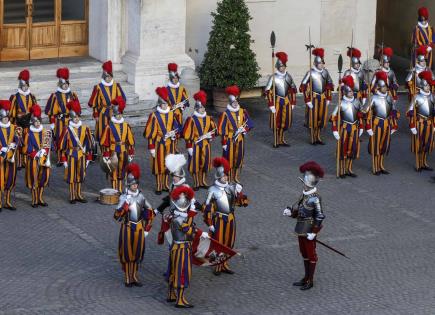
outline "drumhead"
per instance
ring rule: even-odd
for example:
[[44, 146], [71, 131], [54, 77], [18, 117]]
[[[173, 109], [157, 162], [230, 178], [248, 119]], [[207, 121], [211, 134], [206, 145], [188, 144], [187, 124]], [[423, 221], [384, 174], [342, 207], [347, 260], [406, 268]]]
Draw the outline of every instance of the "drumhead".
[[119, 195], [119, 192], [117, 190], [110, 188], [107, 188], [100, 190], [100, 194], [103, 195]]

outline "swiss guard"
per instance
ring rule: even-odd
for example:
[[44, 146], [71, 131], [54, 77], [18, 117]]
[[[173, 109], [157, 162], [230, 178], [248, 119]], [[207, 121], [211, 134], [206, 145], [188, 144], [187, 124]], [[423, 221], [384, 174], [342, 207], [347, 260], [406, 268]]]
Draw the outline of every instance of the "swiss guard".
[[71, 205], [77, 202], [86, 203], [87, 201], [82, 194], [82, 185], [85, 179], [87, 168], [92, 159], [93, 154], [92, 149], [93, 149], [91, 132], [89, 127], [82, 123], [80, 118], [81, 114], [81, 107], [78, 100], [71, 100], [66, 104], [69, 114], [69, 119], [68, 126], [65, 126], [60, 136], [58, 144], [58, 148], [61, 153], [61, 161], [65, 168], [64, 179], [69, 185], [70, 201]]
[[132, 287], [134, 286], [143, 287], [139, 279], [138, 274], [139, 265], [143, 259], [145, 251], [145, 239], [151, 229], [154, 217], [154, 213], [152, 207], [139, 188], [140, 168], [136, 163], [130, 163], [126, 169], [127, 176], [126, 191], [120, 196], [120, 200], [117, 208], [114, 214], [114, 219], [121, 222], [121, 226], [119, 235], [118, 254], [121, 265], [125, 275], [125, 287]]
[[194, 95], [195, 103], [195, 110], [192, 116], [186, 119], [183, 129], [183, 138], [185, 138], [187, 150], [189, 155], [188, 160], [188, 169], [194, 181], [193, 189], [197, 190], [200, 188], [209, 188], [206, 180], [207, 174], [211, 167], [211, 161], [212, 157], [211, 148], [211, 142], [217, 132], [217, 127], [211, 116], [207, 114], [206, 110], [207, 94], [201, 90]]
[[415, 165], [416, 171], [426, 170], [430, 171], [434, 170], [428, 164], [427, 160], [428, 156], [433, 150], [434, 121], [435, 105], [435, 99], [431, 91], [432, 88], [435, 83], [432, 72], [430, 71], [424, 71], [419, 73], [419, 92], [412, 100], [408, 110], [408, 115], [410, 119], [410, 125], [409, 125], [412, 135], [412, 140], [411, 147], [412, 151], [415, 155], [416, 167]]
[[71, 91], [70, 86], [69, 79], [70, 73], [68, 68], [59, 68], [56, 73], [57, 78], [59, 79], [57, 88], [56, 92], [51, 94], [47, 102], [46, 106], [44, 110], [45, 114], [49, 117], [51, 130], [53, 130], [54, 138], [56, 144], [57, 150], [57, 156], [59, 167], [61, 164], [61, 153], [58, 147], [58, 142], [60, 139], [61, 134], [64, 128], [68, 126], [69, 116], [69, 111], [67, 104], [71, 101], [78, 101], [78, 97], [77, 94]]
[[[30, 73], [26, 68], [19, 73], [18, 80], [18, 88], [16, 93], [10, 96], [11, 106], [10, 119], [13, 124], [22, 129], [22, 134], [24, 135], [30, 125], [30, 116], [31, 118], [30, 108], [35, 104], [37, 104], [36, 97], [31, 93], [30, 88]], [[19, 153], [16, 155], [17, 161], [16, 161], [18, 169], [22, 169], [25, 165], [26, 160], [27, 158], [26, 154], [22, 154], [22, 142], [19, 146]]]
[[[135, 144], [134, 135], [130, 126], [122, 116], [126, 106], [124, 99], [120, 96], [119, 96], [112, 101], [112, 109], [113, 115], [106, 126], [101, 138], [101, 144], [103, 155], [103, 163], [112, 167], [109, 171], [112, 183], [112, 188], [121, 192], [123, 191], [123, 182], [126, 176], [126, 166], [133, 160], [135, 151]], [[112, 162], [116, 160], [116, 164]]]
[[421, 46], [417, 48], [416, 53], [415, 67], [408, 74], [406, 78], [406, 84], [409, 94], [408, 94], [410, 102], [416, 94], [418, 94], [421, 84], [419, 75], [421, 72], [428, 71], [432, 73], [431, 69], [427, 65], [428, 49], [430, 48], [427, 46]]
[[[417, 24], [414, 28], [412, 35], [411, 43], [414, 48], [414, 52], [419, 46], [428, 46], [428, 67], [432, 69], [432, 48], [434, 41], [434, 35], [432, 27], [429, 24], [429, 13], [427, 7], [422, 7], [418, 9], [418, 20]], [[413, 64], [415, 64], [415, 54], [413, 57]]]
[[179, 79], [180, 81], [180, 76], [178, 72], [178, 65], [175, 63], [169, 63], [168, 68], [169, 80], [166, 87], [168, 91], [168, 100], [171, 111], [173, 111], [176, 119], [181, 126], [183, 123], [183, 112], [187, 106], [189, 108], [189, 99], [187, 91], [185, 87], [179, 83]]
[[369, 152], [372, 156], [372, 171], [374, 175], [389, 174], [384, 165], [385, 156], [389, 153], [390, 147], [391, 135], [398, 130], [398, 120], [400, 116], [396, 108], [394, 99], [388, 92], [388, 79], [387, 72], [383, 71], [378, 71], [375, 78], [376, 82], [376, 92], [373, 96], [370, 103], [367, 108], [368, 114], [366, 129], [370, 137], [369, 146]]
[[395, 73], [390, 66], [390, 62], [393, 55], [393, 50], [389, 47], [384, 47], [381, 51], [380, 57], [380, 61], [381, 67], [375, 74], [372, 79], [371, 86], [373, 93], [376, 93], [378, 85], [377, 86], [378, 75], [377, 75], [380, 71], [386, 74], [387, 78], [385, 82], [386, 83], [387, 91], [391, 96], [395, 103], [398, 99], [397, 91], [399, 87]]
[[[284, 52], [279, 52], [275, 54], [277, 60], [275, 66], [276, 70], [274, 74], [271, 75], [266, 86], [265, 91], [268, 102], [268, 106], [271, 112], [269, 123], [271, 130], [275, 129], [274, 134], [276, 138], [274, 142], [274, 147], [283, 146], [289, 146], [285, 140], [284, 132], [288, 130], [291, 126], [293, 117], [292, 113], [296, 103], [296, 99], [297, 89], [292, 77], [286, 70], [286, 65], [288, 58], [287, 54]], [[274, 87], [276, 91], [272, 91]]]
[[30, 108], [31, 116], [31, 125], [28, 132], [25, 133], [23, 152], [27, 153], [26, 172], [26, 186], [31, 190], [32, 196], [32, 207], [36, 208], [36, 207], [41, 206], [45, 207], [49, 205], [43, 199], [44, 188], [48, 185], [51, 171], [50, 153], [53, 148], [53, 140], [51, 130], [44, 129], [41, 123], [41, 116], [42, 112], [40, 106], [35, 104]]
[[175, 117], [174, 112], [169, 108], [168, 91], [165, 87], [159, 87], [155, 90], [158, 97], [156, 110], [149, 115], [143, 135], [148, 141], [148, 147], [151, 157], [151, 166], [153, 175], [156, 177], [156, 185], [155, 194], [160, 195], [163, 190], [169, 190], [169, 183], [165, 165], [165, 157], [169, 154], [174, 154], [176, 151], [176, 140], [180, 135], [182, 128]]
[[334, 88], [332, 79], [328, 71], [325, 67], [324, 56], [324, 48], [316, 48], [311, 52], [314, 56], [313, 66], [304, 77], [299, 89], [304, 95], [304, 100], [306, 105], [305, 118], [305, 124], [310, 130], [310, 139], [312, 145], [321, 144], [319, 145], [324, 145], [324, 143], [321, 139], [320, 135], [321, 131], [326, 125], [328, 118], [328, 107], [332, 97], [332, 92]]
[[354, 47], [348, 49], [347, 55], [350, 59], [350, 68], [344, 72], [344, 77], [351, 76], [353, 80], [353, 87], [354, 97], [359, 100], [364, 107], [367, 99], [368, 85], [366, 81], [365, 72], [362, 68], [361, 59], [360, 61], [361, 55], [361, 51]]
[[[248, 198], [242, 192], [242, 185], [229, 182], [229, 178], [230, 166], [228, 162], [225, 158], [219, 157], [213, 160], [213, 165], [216, 169], [214, 184], [209, 188], [206, 200], [203, 207], [204, 211], [204, 222], [209, 228], [213, 239], [230, 248], [234, 247], [236, 235], [236, 224], [234, 212], [236, 206], [248, 207]], [[233, 274], [234, 272], [229, 267], [227, 261], [215, 266], [214, 274], [218, 276], [222, 273]]]
[[363, 106], [359, 98], [355, 97], [354, 86], [354, 81], [352, 75], [347, 75], [342, 78], [343, 87], [342, 85], [343, 96], [340, 104], [335, 107], [331, 117], [333, 134], [337, 141], [337, 147], [336, 154], [338, 155], [339, 163], [339, 177], [343, 178], [347, 176], [354, 177], [358, 176], [352, 171], [353, 160], [359, 158], [360, 148], [360, 142], [359, 138], [362, 134], [364, 130], [363, 119]]
[[316, 187], [319, 181], [324, 175], [324, 171], [320, 165], [313, 161], [309, 161], [299, 167], [300, 171], [304, 176], [300, 178], [303, 183], [303, 189], [302, 194], [297, 202], [294, 206], [290, 206], [285, 209], [283, 213], [284, 216], [290, 216], [297, 219], [295, 228], [295, 232], [298, 236], [299, 248], [304, 261], [305, 275], [301, 280], [293, 283], [294, 286], [298, 286], [302, 290], [307, 290], [312, 288], [314, 283], [313, 280], [318, 257], [316, 251], [316, 238], [323, 225], [324, 216], [321, 198]]
[[105, 130], [113, 114], [112, 109], [112, 101], [120, 97], [126, 102], [126, 96], [119, 83], [115, 82], [113, 76], [113, 69], [112, 62], [109, 60], [102, 65], [103, 72], [101, 82], [97, 85], [95, 85], [88, 104], [92, 109], [94, 118], [96, 123], [95, 128], [95, 137], [97, 142], [100, 143], [102, 134]]
[[11, 192], [15, 187], [17, 168], [16, 163], [16, 159], [18, 148], [18, 141], [23, 136], [17, 133], [18, 129], [10, 122], [9, 117], [11, 106], [11, 102], [8, 100], [0, 100], [0, 175], [0, 212], [3, 207], [10, 210], [17, 210], [12, 204], [11, 197]]
[[229, 175], [230, 181], [235, 181], [240, 184], [240, 173], [243, 166], [245, 149], [245, 136], [253, 127], [253, 123], [249, 116], [247, 110], [241, 107], [237, 99], [240, 94], [240, 89], [235, 85], [225, 88], [229, 99], [229, 103], [226, 110], [221, 114], [218, 125], [218, 133], [221, 137], [222, 141], [223, 157], [228, 161], [230, 166]]

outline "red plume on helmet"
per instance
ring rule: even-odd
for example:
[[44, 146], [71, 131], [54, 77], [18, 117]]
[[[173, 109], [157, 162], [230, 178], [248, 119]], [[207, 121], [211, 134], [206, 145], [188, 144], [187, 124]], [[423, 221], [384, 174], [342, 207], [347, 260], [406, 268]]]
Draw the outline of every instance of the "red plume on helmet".
[[139, 165], [136, 163], [129, 163], [127, 166], [126, 170], [127, 174], [132, 174], [135, 179], [139, 179], [141, 173]]
[[19, 73], [18, 80], [22, 80], [23, 81], [28, 82], [30, 78], [30, 74], [29, 70], [25, 69], [23, 70]]
[[417, 55], [421, 55], [426, 56], [428, 52], [428, 50], [427, 52], [428, 46], [426, 45], [421, 45], [423, 46], [419, 46], [416, 51], [416, 52]]
[[377, 81], [382, 80], [385, 82], [389, 81], [388, 80], [388, 76], [386, 72], [382, 71], [377, 71], [375, 75], [376, 75], [376, 79]]
[[11, 106], [11, 102], [8, 100], [0, 100], [0, 109], [4, 109], [6, 111], [10, 111]]
[[31, 108], [30, 109], [30, 113], [35, 117], [40, 118], [42, 113], [41, 108], [38, 104], [33, 104]]
[[393, 55], [393, 49], [390, 47], [384, 47], [382, 53], [384, 55], [388, 56], [390, 59]]
[[323, 178], [325, 173], [323, 169], [317, 162], [313, 161], [308, 161], [300, 166], [299, 169], [301, 173], [303, 173], [307, 171], [309, 171], [316, 176], [320, 178]]
[[69, 80], [69, 77], [70, 73], [68, 68], [66, 67], [62, 68], [59, 68], [56, 73], [57, 78], [67, 80]]
[[67, 104], [67, 108], [69, 111], [73, 111], [78, 115], [82, 114], [81, 113], [81, 107], [80, 102], [76, 99], [72, 99], [74, 100], [70, 100]]
[[359, 59], [360, 57], [361, 59], [361, 51], [359, 49], [352, 47], [353, 48], [349, 48], [347, 52], [347, 56], [350, 57], [355, 57]]
[[419, 78], [424, 80], [429, 83], [427, 84], [434, 85], [435, 83], [435, 82], [432, 77], [432, 72], [428, 70], [427, 70], [420, 72], [418, 76], [420, 77]]
[[219, 167], [223, 167], [226, 174], [228, 174], [230, 170], [230, 166], [228, 160], [222, 157], [217, 157], [213, 159], [213, 167], [217, 168]]
[[352, 76], [351, 75], [347, 75], [342, 78], [342, 83], [346, 85], [352, 89], [354, 88], [354, 80]]
[[422, 7], [418, 9], [418, 15], [425, 18], [427, 21], [429, 17], [429, 12], [427, 8], [426, 7]]
[[165, 101], [167, 102], [168, 100], [168, 91], [166, 87], [157, 87], [155, 91], [157, 95]]
[[201, 90], [196, 93], [195, 93], [193, 97], [195, 101], [199, 101], [203, 107], [204, 105], [205, 107], [207, 100], [207, 95], [205, 91]]
[[104, 72], [106, 72], [112, 76], [113, 72], [113, 67], [112, 62], [113, 61], [109, 60], [104, 63], [103, 62], [102, 68]]
[[288, 55], [284, 52], [277, 52], [275, 55], [285, 66], [288, 60]]
[[315, 56], [317, 56], [323, 59], [324, 57], [324, 49], [322, 48], [316, 48], [312, 50], [312, 54]]
[[188, 186], [182, 185], [174, 189], [171, 193], [171, 199], [174, 200], [178, 200], [183, 193], [186, 197], [186, 198], [190, 200], [193, 199], [195, 194], [194, 193], [193, 189]]
[[175, 63], [169, 63], [168, 66], [168, 72], [177, 72], [178, 70], [178, 65]]
[[118, 112], [122, 114], [126, 106], [126, 103], [122, 96], [119, 96], [112, 100], [112, 105], [118, 106]]
[[228, 95], [232, 95], [236, 97], [240, 95], [240, 90], [238, 86], [236, 85], [231, 85], [233, 86], [228, 86], [225, 90], [225, 91]]

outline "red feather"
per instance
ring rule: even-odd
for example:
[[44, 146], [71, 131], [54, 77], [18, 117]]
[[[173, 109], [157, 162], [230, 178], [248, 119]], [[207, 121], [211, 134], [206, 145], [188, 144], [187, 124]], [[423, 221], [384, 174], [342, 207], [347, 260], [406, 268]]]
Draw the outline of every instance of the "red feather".
[[29, 70], [26, 69], [22, 70], [19, 74], [18, 79], [21, 80], [28, 82], [30, 78], [30, 74]]
[[321, 58], [324, 58], [324, 49], [322, 48], [315, 48], [312, 52], [312, 54]]
[[112, 74], [113, 66], [112, 67], [112, 62], [113, 61], [109, 60], [104, 63], [103, 62], [102, 68], [104, 71], [110, 74]]
[[427, 70], [425, 71], [423, 71], [419, 73], [419, 78], [420, 78], [426, 81], [431, 85], [434, 85], [435, 82], [432, 79], [432, 72]]
[[127, 174], [131, 174], [135, 177], [133, 178], [139, 179], [141, 174], [140, 168], [138, 164], [136, 163], [129, 163], [127, 166], [126, 170]]
[[221, 157], [217, 157], [213, 159], [213, 167], [217, 168], [223, 166], [224, 168], [224, 172], [227, 173], [230, 171], [230, 167], [229, 163], [226, 158]]
[[236, 97], [240, 95], [240, 90], [238, 86], [236, 85], [231, 85], [233, 86], [228, 86], [225, 90], [225, 91], [228, 95], [232, 95]]
[[389, 57], [390, 59], [393, 55], [393, 49], [390, 47], [385, 47], [383, 50], [383, 55], [385, 55]]
[[73, 111], [79, 115], [81, 114], [81, 106], [79, 101], [75, 99], [68, 101], [67, 106], [68, 110]]
[[166, 87], [157, 87], [155, 91], [157, 95], [161, 98], [166, 101], [168, 101], [168, 91]]
[[56, 73], [57, 78], [61, 78], [65, 80], [68, 80], [69, 78], [69, 69], [65, 67], [66, 68], [59, 68]]
[[177, 72], [178, 68], [178, 65], [175, 63], [169, 63], [168, 66], [168, 71], [171, 72]]
[[201, 90], [199, 91], [195, 94], [194, 94], [193, 98], [194, 96], [195, 101], [200, 101], [203, 107], [204, 105], [205, 107], [207, 100], [207, 95], [205, 91]]
[[300, 166], [299, 169], [301, 173], [303, 173], [307, 171], [309, 171], [318, 177], [323, 178], [325, 173], [323, 169], [317, 162], [313, 161], [308, 161]]
[[0, 108], [4, 109], [6, 111], [10, 111], [11, 106], [11, 102], [8, 100], [0, 100]]
[[347, 56], [350, 57], [362, 58], [361, 57], [361, 51], [359, 49], [355, 48], [349, 48], [347, 52]]
[[418, 9], [418, 15], [423, 17], [427, 20], [429, 17], [429, 12], [427, 8], [426, 7], [422, 7]]
[[284, 52], [277, 52], [275, 55], [285, 66], [288, 60], [288, 55]]
[[427, 54], [427, 50], [428, 46], [426, 45], [422, 45], [421, 47], [420, 45], [416, 51], [417, 56], [418, 55], [422, 55], [426, 56]]
[[36, 117], [41, 117], [42, 111], [41, 112], [41, 107], [37, 104], [33, 104], [31, 108], [30, 109], [31, 114]]
[[342, 83], [346, 85], [352, 89], [354, 88], [354, 81], [352, 76], [350, 75], [348, 75], [342, 78]]
[[188, 186], [182, 185], [173, 190], [171, 193], [171, 199], [174, 200], [178, 200], [183, 193], [186, 197], [186, 198], [190, 200], [194, 198], [194, 193], [193, 189]]
[[377, 71], [375, 75], [376, 75], [376, 79], [378, 80], [382, 80], [386, 82], [388, 81], [388, 76], [386, 72], [382, 71]]

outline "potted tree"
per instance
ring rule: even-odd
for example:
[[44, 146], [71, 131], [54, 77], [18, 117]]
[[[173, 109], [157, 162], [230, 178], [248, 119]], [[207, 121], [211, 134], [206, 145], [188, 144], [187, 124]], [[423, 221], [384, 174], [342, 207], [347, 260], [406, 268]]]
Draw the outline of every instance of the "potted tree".
[[237, 84], [241, 90], [253, 88], [256, 84], [260, 76], [255, 54], [250, 48], [251, 38], [249, 32], [249, 21], [251, 17], [244, 0], [223, 0], [218, 3], [216, 12], [212, 12], [213, 22], [205, 55], [199, 71], [199, 76], [201, 81], [201, 85], [213, 91], [213, 103], [216, 110], [220, 112], [224, 111], [227, 104], [227, 98], [224, 91], [225, 87], [229, 85]]

